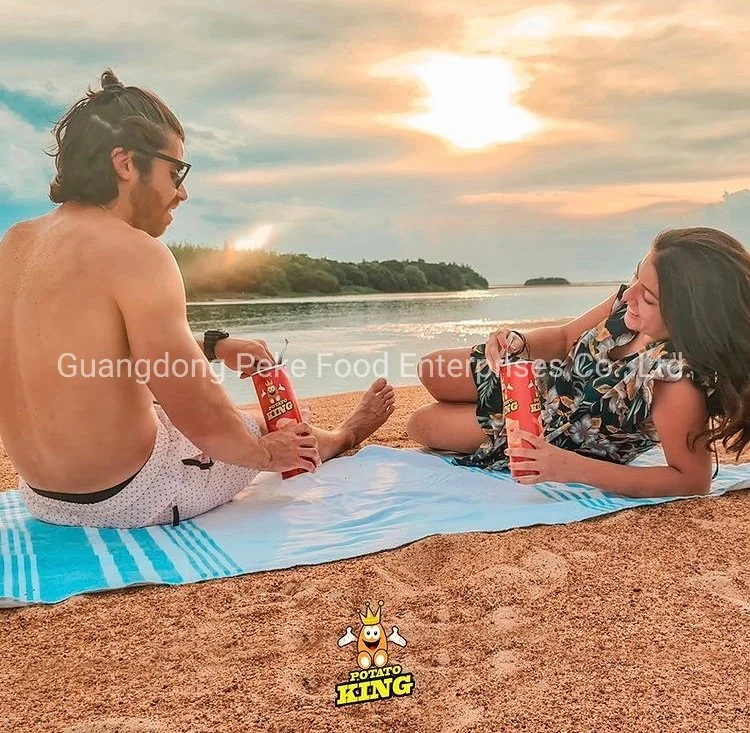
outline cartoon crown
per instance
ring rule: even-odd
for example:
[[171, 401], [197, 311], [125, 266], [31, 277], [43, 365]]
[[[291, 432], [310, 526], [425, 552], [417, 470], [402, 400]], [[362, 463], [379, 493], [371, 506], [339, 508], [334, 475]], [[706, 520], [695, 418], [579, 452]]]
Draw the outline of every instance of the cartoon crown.
[[375, 614], [371, 610], [369, 602], [366, 602], [366, 614], [359, 613], [363, 625], [375, 625], [380, 623], [381, 609], [384, 604], [382, 600], [378, 602], [378, 608]]

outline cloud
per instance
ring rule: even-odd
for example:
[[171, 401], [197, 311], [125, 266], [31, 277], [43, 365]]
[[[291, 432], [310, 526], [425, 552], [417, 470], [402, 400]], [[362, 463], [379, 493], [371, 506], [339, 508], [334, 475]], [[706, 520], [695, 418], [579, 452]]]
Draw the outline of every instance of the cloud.
[[51, 178], [52, 166], [42, 151], [46, 141], [46, 137], [25, 120], [13, 113], [0, 103], [0, 202], [8, 204], [12, 201], [27, 202], [43, 199]]
[[728, 184], [742, 185], [746, 179], [731, 181], [725, 179], [718, 181], [616, 185], [600, 187], [583, 187], [566, 190], [541, 190], [519, 193], [487, 193], [461, 197], [461, 202], [474, 206], [478, 205], [491, 206], [495, 205], [525, 207], [540, 214], [553, 213], [572, 219], [598, 218], [629, 213], [658, 206], [663, 211], [676, 211], [702, 204], [706, 205], [713, 204], [716, 198], [716, 191]]
[[[195, 166], [187, 180], [190, 199], [178, 212], [168, 238], [220, 245], [227, 238], [265, 221], [280, 226], [278, 248], [346, 259], [408, 257], [467, 261], [496, 282], [518, 281], [537, 274], [557, 274], [579, 280], [627, 276], [655, 233], [666, 226], [714, 223], [750, 240], [747, 181], [750, 91], [738, 71], [750, 62], [746, 40], [750, 25], [745, 1], [715, 0], [710, 9], [686, 0], [635, 0], [625, 3], [578, 0], [574, 2], [420, 0], [407, 4], [393, 0], [280, 0], [276, 3], [185, 0], [179, 8], [143, 0], [132, 0], [123, 14], [121, 2], [82, 0], [73, 8], [48, 0], [35, 3], [33, 14], [21, 0], [5, 0], [0, 7], [0, 192], [1, 204], [16, 202], [19, 216], [44, 205], [51, 167], [44, 154], [51, 117], [80, 97], [106, 66], [113, 66], [123, 81], [156, 90], [182, 119], [187, 132], [187, 156]], [[525, 140], [463, 155], [439, 138], [385, 124], [382, 120], [418, 114], [426, 93], [419, 80], [398, 72], [399, 59], [437, 52], [508, 60], [524, 82], [515, 102], [545, 121], [545, 130]], [[397, 74], [386, 77], [372, 72], [383, 64], [397, 67]]]
[[12, 89], [0, 83], [0, 106], [4, 106], [36, 130], [48, 130], [63, 111], [63, 107], [53, 102], [46, 96], [28, 91], [22, 88]]

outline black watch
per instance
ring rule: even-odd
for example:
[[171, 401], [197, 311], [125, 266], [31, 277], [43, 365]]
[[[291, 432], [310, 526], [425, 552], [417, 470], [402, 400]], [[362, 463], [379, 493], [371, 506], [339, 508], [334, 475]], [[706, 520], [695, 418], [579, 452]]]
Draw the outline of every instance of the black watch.
[[203, 350], [206, 357], [209, 361], [218, 360], [215, 351], [215, 346], [218, 341], [228, 338], [229, 334], [227, 331], [218, 329], [210, 329], [205, 332], [203, 338]]

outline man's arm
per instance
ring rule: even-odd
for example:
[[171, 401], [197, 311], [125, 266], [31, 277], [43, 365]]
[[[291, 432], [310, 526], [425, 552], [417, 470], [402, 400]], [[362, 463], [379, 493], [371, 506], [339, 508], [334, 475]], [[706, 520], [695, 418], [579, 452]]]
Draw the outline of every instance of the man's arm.
[[181, 274], [172, 254], [163, 244], [137, 231], [127, 243], [127, 255], [120, 250], [113, 282], [114, 295], [124, 321], [133, 362], [140, 360], [148, 370], [147, 385], [177, 429], [203, 451], [217, 460], [260, 469], [268, 468], [272, 461], [271, 452], [262, 442], [248, 431], [222, 386], [215, 381], [208, 363], [191, 332], [187, 321], [185, 292]]
[[[260, 368], [270, 366], [275, 363], [275, 358], [270, 351], [266, 342], [262, 340], [256, 340], [238, 339], [229, 337], [220, 340], [215, 344], [214, 351], [216, 358], [222, 361], [226, 367], [240, 373], [242, 379], [247, 377]], [[200, 350], [205, 354], [203, 338], [196, 337], [196, 342]]]

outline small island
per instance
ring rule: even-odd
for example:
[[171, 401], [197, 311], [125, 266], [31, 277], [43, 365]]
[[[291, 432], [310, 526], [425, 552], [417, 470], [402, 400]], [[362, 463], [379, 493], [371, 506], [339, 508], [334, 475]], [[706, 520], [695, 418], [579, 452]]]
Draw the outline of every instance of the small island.
[[570, 285], [570, 283], [567, 279], [560, 277], [538, 277], [529, 279], [524, 282], [524, 286], [554, 285]]

